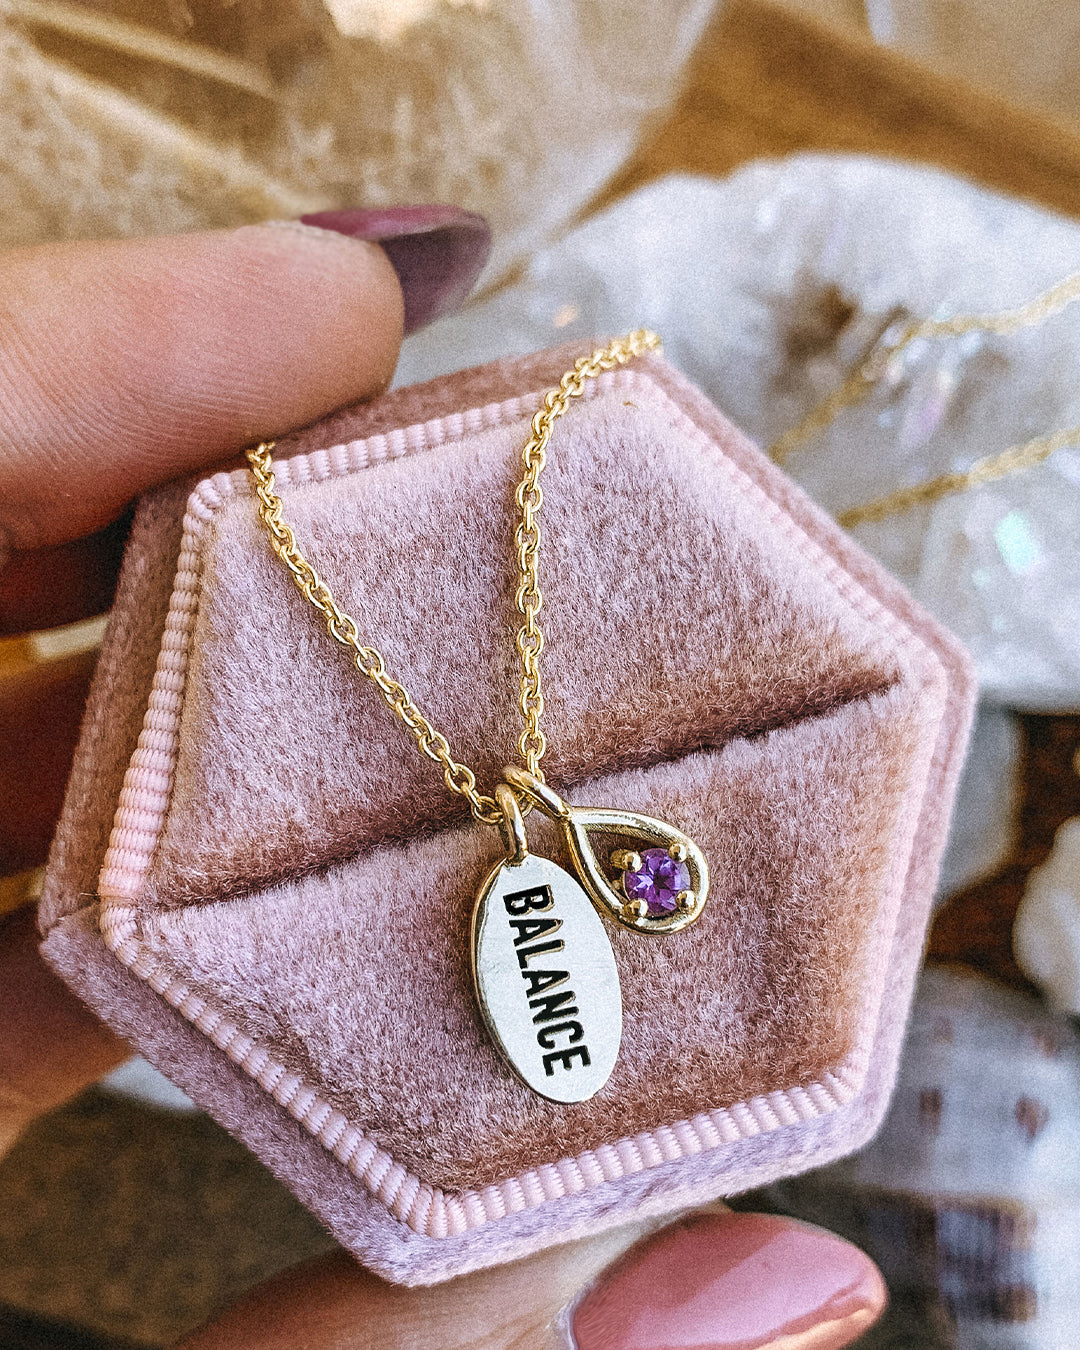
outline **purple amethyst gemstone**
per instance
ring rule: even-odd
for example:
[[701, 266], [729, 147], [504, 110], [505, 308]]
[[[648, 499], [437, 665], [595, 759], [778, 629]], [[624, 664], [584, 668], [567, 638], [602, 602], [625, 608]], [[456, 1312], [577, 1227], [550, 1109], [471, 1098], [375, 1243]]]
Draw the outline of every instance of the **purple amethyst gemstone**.
[[671, 858], [666, 849], [652, 848], [641, 852], [641, 868], [636, 871], [626, 871], [622, 877], [626, 895], [633, 900], [645, 900], [649, 918], [666, 918], [676, 911], [678, 893], [690, 889], [690, 874], [685, 863]]

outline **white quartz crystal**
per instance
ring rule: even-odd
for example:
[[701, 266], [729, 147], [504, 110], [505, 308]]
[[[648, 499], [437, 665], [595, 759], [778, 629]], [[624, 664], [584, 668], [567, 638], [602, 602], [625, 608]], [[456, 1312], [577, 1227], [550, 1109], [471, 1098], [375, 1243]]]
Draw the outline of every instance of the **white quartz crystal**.
[[861, 1152], [837, 1164], [775, 1184], [770, 1193], [785, 1211], [854, 1239], [877, 1261], [890, 1287], [893, 1306], [879, 1327], [858, 1344], [873, 1350], [1074, 1350], [1080, 1325], [1080, 1035], [1074, 1023], [1039, 1000], [970, 974], [930, 967], [920, 979], [899, 1074], [888, 1115], [877, 1137]]
[[948, 844], [942, 864], [938, 892], [941, 899], [997, 871], [1012, 857], [1017, 843], [1020, 777], [1021, 737], [1016, 718], [1006, 710], [983, 705], [976, 718], [955, 803]]
[[1056, 1008], [1080, 1015], [1080, 817], [1074, 817], [1063, 824], [1056, 833], [1053, 849], [1045, 862], [1030, 873], [1014, 926], [1013, 943], [1017, 961], [1029, 978], [1042, 987]]
[[[645, 187], [536, 254], [518, 282], [408, 341], [398, 380], [405, 382], [571, 337], [612, 333], [646, 323], [662, 332], [669, 357], [753, 437], [766, 446], [793, 425], [904, 319], [1000, 310], [1020, 304], [1080, 266], [1080, 225], [935, 171], [861, 157], [808, 155], [749, 165], [722, 182], [675, 176]], [[1020, 476], [857, 528], [856, 537], [971, 647], [987, 697], [1014, 707], [1050, 711], [1080, 710], [1080, 449], [1067, 449]], [[1035, 330], [1013, 337], [972, 336], [922, 345], [897, 361], [864, 405], [843, 415], [809, 447], [792, 455], [786, 467], [821, 504], [834, 513], [949, 471], [1041, 433], [1080, 423], [1080, 304]]]
[[104, 1078], [101, 1082], [101, 1088], [166, 1110], [182, 1112], [192, 1112], [198, 1109], [191, 1099], [140, 1056], [133, 1056]]
[[55, 240], [157, 234], [291, 217], [329, 207], [448, 201], [487, 214], [497, 234], [490, 275], [501, 275], [574, 217], [623, 166], [652, 122], [670, 107], [702, 29], [719, 7], [717, 0], [672, 0], [648, 5], [586, 0], [232, 0], [220, 5], [172, 0], [96, 0], [91, 4], [4, 3], [0, 7], [0, 248]]

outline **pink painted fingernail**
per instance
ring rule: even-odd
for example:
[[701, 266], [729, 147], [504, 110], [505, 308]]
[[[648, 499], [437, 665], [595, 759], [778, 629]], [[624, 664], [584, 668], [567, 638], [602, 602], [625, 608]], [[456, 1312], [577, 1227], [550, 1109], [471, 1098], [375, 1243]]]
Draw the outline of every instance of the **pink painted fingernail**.
[[397, 273], [404, 294], [406, 334], [459, 307], [472, 289], [490, 254], [492, 230], [484, 216], [450, 205], [419, 205], [371, 209], [346, 209], [325, 211], [301, 216], [302, 223], [382, 245]]
[[787, 1218], [757, 1214], [728, 1213], [695, 1215], [659, 1232], [631, 1249], [598, 1280], [577, 1306], [571, 1324], [577, 1350], [789, 1350], [839, 1350], [865, 1331], [878, 1318], [886, 1303], [886, 1289], [876, 1265], [856, 1247], [826, 1231]]

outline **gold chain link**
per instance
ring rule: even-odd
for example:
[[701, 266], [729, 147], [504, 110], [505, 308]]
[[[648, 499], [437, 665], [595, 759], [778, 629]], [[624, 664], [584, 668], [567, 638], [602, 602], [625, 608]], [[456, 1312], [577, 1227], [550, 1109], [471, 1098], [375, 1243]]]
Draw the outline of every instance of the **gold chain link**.
[[274, 442], [264, 442], [247, 452], [259, 505], [259, 515], [268, 532], [274, 552], [285, 563], [302, 594], [323, 617], [330, 637], [349, 650], [357, 670], [375, 685], [386, 704], [413, 735], [421, 752], [442, 767], [445, 784], [451, 791], [466, 797], [476, 818], [496, 825], [502, 818], [494, 799], [478, 792], [474, 773], [453, 758], [447, 741], [424, 716], [404, 686], [387, 673], [381, 652], [362, 643], [355, 620], [339, 607], [329, 587], [299, 549], [292, 529], [283, 518], [283, 500], [276, 495], [271, 453]]
[[[546, 396], [531, 425], [531, 435], [522, 452], [524, 474], [515, 496], [521, 516], [514, 536], [520, 580], [515, 602], [523, 621], [516, 640], [522, 668], [519, 705], [526, 724], [518, 745], [529, 772], [544, 782], [540, 766], [547, 745], [540, 724], [544, 706], [539, 665], [545, 639], [537, 620], [543, 601], [537, 573], [541, 536], [538, 518], [544, 498], [539, 484], [553, 423], [583, 391], [587, 381], [661, 345], [658, 335], [642, 328], [579, 359]], [[477, 789], [475, 772], [453, 758], [446, 738], [431, 725], [403, 685], [387, 673], [381, 652], [361, 642], [356, 621], [339, 607], [330, 588], [298, 547], [293, 530], [283, 517], [284, 503], [276, 491], [271, 440], [246, 451], [255, 486], [260, 519], [267, 529], [274, 552], [285, 563], [301, 593], [323, 617], [330, 637], [347, 649], [358, 672], [374, 683], [385, 703], [412, 734], [422, 754], [440, 765], [447, 789], [465, 798], [477, 820], [498, 825], [504, 818], [494, 798]]]
[[[994, 314], [953, 316], [947, 319], [910, 320], [892, 341], [879, 343], [834, 392], [827, 396], [767, 449], [774, 462], [782, 465], [790, 455], [831, 424], [845, 410], [865, 400], [897, 355], [917, 341], [954, 338], [978, 331], [1006, 337], [1044, 322], [1080, 298], [1080, 271], [1067, 276], [1023, 306]], [[865, 522], [884, 520], [891, 515], [1026, 470], [1044, 461], [1057, 450], [1080, 442], [1080, 427], [1072, 427], [1039, 437], [975, 461], [967, 471], [945, 473], [909, 488], [903, 488], [845, 511], [836, 518], [846, 529]]]
[[1080, 444], [1080, 426], [1065, 429], [1018, 444], [996, 454], [979, 458], [965, 471], [950, 472], [843, 511], [835, 518], [846, 530], [863, 523], [882, 521], [897, 512], [938, 500], [944, 496], [968, 491], [978, 486], [1023, 472], [1043, 462], [1058, 450], [1073, 445]]
[[660, 349], [660, 338], [650, 330], [639, 329], [580, 359], [562, 378], [558, 386], [547, 393], [542, 406], [533, 418], [530, 437], [522, 451], [524, 474], [515, 494], [520, 516], [515, 538], [520, 579], [515, 604], [523, 621], [515, 639], [522, 665], [520, 705], [525, 724], [517, 746], [528, 770], [543, 784], [544, 778], [540, 765], [547, 745], [540, 723], [544, 707], [539, 666], [545, 639], [537, 618], [544, 602], [537, 575], [541, 532], [538, 518], [544, 497], [539, 482], [546, 460], [546, 451], [554, 421], [565, 412], [572, 399], [580, 397], [587, 381], [650, 350]]

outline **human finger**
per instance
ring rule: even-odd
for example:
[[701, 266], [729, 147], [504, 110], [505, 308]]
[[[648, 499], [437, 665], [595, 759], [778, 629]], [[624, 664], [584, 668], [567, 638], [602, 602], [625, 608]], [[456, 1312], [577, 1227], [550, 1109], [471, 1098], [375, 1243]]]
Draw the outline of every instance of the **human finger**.
[[[10, 875], [43, 864], [60, 808], [95, 660], [95, 653], [86, 653], [28, 668], [0, 679], [0, 875]], [[0, 1037], [8, 1034], [0, 1019]]]
[[579, 1350], [761, 1350], [798, 1345], [802, 1350], [837, 1350], [863, 1333], [882, 1311], [886, 1296], [881, 1276], [869, 1258], [851, 1244], [822, 1230], [780, 1216], [701, 1211], [661, 1229], [642, 1224], [546, 1251], [528, 1259], [430, 1287], [408, 1288], [387, 1284], [340, 1254], [298, 1267], [269, 1281], [182, 1344], [181, 1350], [296, 1350], [313, 1345], [325, 1350], [561, 1350], [572, 1344]]
[[58, 1104], [123, 1061], [131, 1051], [91, 1013], [46, 965], [40, 954], [34, 911], [23, 907], [0, 920], [0, 1090], [0, 1156], [36, 1116]]
[[[449, 208], [435, 216], [429, 209], [380, 213], [374, 224], [358, 212], [329, 228], [292, 224], [124, 243], [55, 245], [0, 255], [0, 559], [16, 550], [9, 591], [8, 627], [36, 627], [106, 603], [118, 540], [107, 535], [79, 546], [69, 542], [114, 520], [133, 496], [156, 482], [212, 465], [253, 439], [288, 429], [380, 389], [391, 378], [406, 314], [428, 319], [467, 290], [482, 263], [488, 240], [484, 222]], [[0, 694], [0, 871], [19, 871], [43, 859], [77, 734], [92, 657], [86, 656], [4, 679]], [[29, 1066], [34, 1090], [5, 1089], [9, 1115], [52, 1105], [98, 1076], [123, 1050], [25, 949], [27, 915], [0, 928], [0, 975], [12, 999], [0, 1002], [0, 1039], [8, 1065]], [[450, 239], [446, 267], [458, 281], [417, 306], [439, 280], [439, 233]], [[60, 583], [64, 566], [80, 560], [99, 574], [80, 583]], [[74, 1007], [85, 1035], [57, 1029]], [[370, 239], [394, 235], [394, 258]], [[418, 262], [409, 248], [410, 231], [424, 239]], [[463, 232], [473, 236], [472, 254], [462, 246]]]
[[91, 535], [70, 542], [11, 554], [5, 566], [0, 567], [0, 636], [19, 634], [69, 624], [105, 613], [110, 608], [131, 515], [127, 511], [114, 522]]
[[[417, 208], [423, 255], [412, 268], [407, 227], [393, 233], [394, 262], [379, 244], [362, 238], [355, 212], [332, 228], [293, 222], [163, 238], [52, 244], [0, 254], [0, 531], [10, 549], [33, 549], [61, 543], [102, 528], [139, 492], [160, 481], [214, 463], [248, 443], [306, 423], [338, 406], [367, 397], [386, 386], [395, 366], [407, 307], [402, 288], [432, 293], [439, 279], [439, 236], [447, 239], [446, 269], [457, 269], [457, 287], [442, 286], [434, 304], [452, 304], [475, 278], [485, 253], [486, 225], [463, 211], [456, 230], [430, 220], [430, 208]], [[483, 245], [470, 253], [460, 247], [462, 222]], [[434, 312], [411, 297], [407, 306], [425, 319]]]

